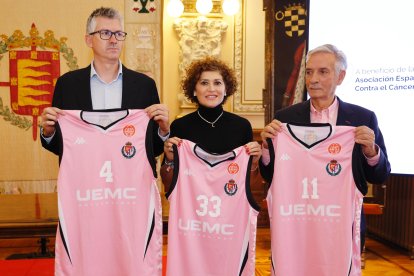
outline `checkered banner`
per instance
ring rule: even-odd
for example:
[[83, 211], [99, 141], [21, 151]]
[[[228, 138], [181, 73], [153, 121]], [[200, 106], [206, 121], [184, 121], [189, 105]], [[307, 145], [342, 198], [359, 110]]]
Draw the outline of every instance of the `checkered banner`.
[[274, 25], [275, 23], [274, 44], [274, 62], [275, 74], [274, 103], [275, 111], [303, 100], [306, 89], [304, 81], [305, 63], [305, 56], [308, 48], [309, 22], [309, 0], [274, 0], [275, 4]]

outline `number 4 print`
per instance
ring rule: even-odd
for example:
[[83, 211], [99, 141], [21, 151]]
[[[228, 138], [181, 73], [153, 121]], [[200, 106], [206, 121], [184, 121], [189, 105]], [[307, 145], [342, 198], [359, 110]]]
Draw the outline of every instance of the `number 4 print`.
[[318, 191], [318, 187], [317, 178], [313, 178], [310, 184], [311, 184], [312, 192], [311, 196], [309, 198], [308, 185], [309, 187], [308, 178], [305, 177], [302, 181], [303, 187], [302, 194], [302, 198], [305, 199], [310, 199], [308, 198], [315, 199], [319, 199]]
[[113, 182], [112, 164], [111, 161], [105, 161], [103, 165], [100, 170], [100, 177], [105, 178], [105, 180], [108, 184], [108, 182]]

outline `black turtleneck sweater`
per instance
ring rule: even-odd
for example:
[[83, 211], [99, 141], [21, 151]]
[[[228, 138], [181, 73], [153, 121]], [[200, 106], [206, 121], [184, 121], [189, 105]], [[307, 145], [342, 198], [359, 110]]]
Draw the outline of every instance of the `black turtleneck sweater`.
[[[198, 110], [173, 121], [171, 125], [170, 137], [176, 137], [189, 140], [197, 144], [202, 148], [210, 152], [219, 154], [228, 152], [253, 140], [253, 133], [251, 125], [248, 120], [235, 114], [224, 111], [221, 105], [214, 108], [208, 108], [201, 106], [199, 106]], [[212, 125], [206, 122], [198, 115], [197, 111], [201, 114], [202, 117], [211, 122], [215, 121], [223, 111], [223, 114], [212, 127]]]

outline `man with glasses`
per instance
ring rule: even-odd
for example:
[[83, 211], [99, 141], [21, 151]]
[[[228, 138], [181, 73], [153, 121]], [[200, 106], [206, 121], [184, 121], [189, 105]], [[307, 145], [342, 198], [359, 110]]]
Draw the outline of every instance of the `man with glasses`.
[[163, 141], [168, 138], [169, 130], [169, 119], [167, 107], [160, 102], [155, 82], [150, 77], [126, 68], [119, 60], [124, 41], [128, 34], [123, 31], [122, 18], [117, 10], [101, 7], [92, 12], [87, 21], [85, 40], [87, 46], [93, 50], [93, 61], [88, 67], [66, 73], [57, 80], [52, 103], [52, 107], [45, 108], [41, 116], [41, 140], [43, 147], [55, 154], [59, 154], [59, 140], [55, 136], [55, 127], [58, 116], [62, 113], [61, 109], [72, 110], [99, 110], [120, 108], [125, 109], [146, 109], [149, 117], [158, 123], [159, 128], [155, 130], [154, 151], [157, 156], [163, 152]]
[[[43, 147], [60, 156], [60, 167], [58, 181], [59, 223], [55, 246], [55, 275], [161, 275], [162, 235], [161, 200], [156, 184], [155, 157], [163, 151], [163, 141], [169, 137], [169, 120], [167, 107], [160, 102], [154, 80], [143, 74], [130, 70], [121, 64], [119, 59], [124, 41], [127, 37], [127, 33], [123, 31], [122, 19], [117, 10], [101, 7], [92, 12], [87, 21], [85, 43], [93, 50], [93, 60], [88, 67], [66, 73], [57, 80], [53, 97], [52, 106], [45, 109], [41, 116], [41, 139]], [[109, 119], [109, 124], [92, 119]], [[112, 120], [115, 114], [122, 114], [120, 119]], [[152, 127], [151, 119], [158, 123], [158, 127]]]

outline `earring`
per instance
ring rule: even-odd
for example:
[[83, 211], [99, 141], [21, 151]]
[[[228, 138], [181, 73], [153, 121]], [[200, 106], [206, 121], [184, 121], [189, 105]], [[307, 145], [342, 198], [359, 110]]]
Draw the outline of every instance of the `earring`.
[[196, 96], [196, 93], [195, 90], [193, 95]]

